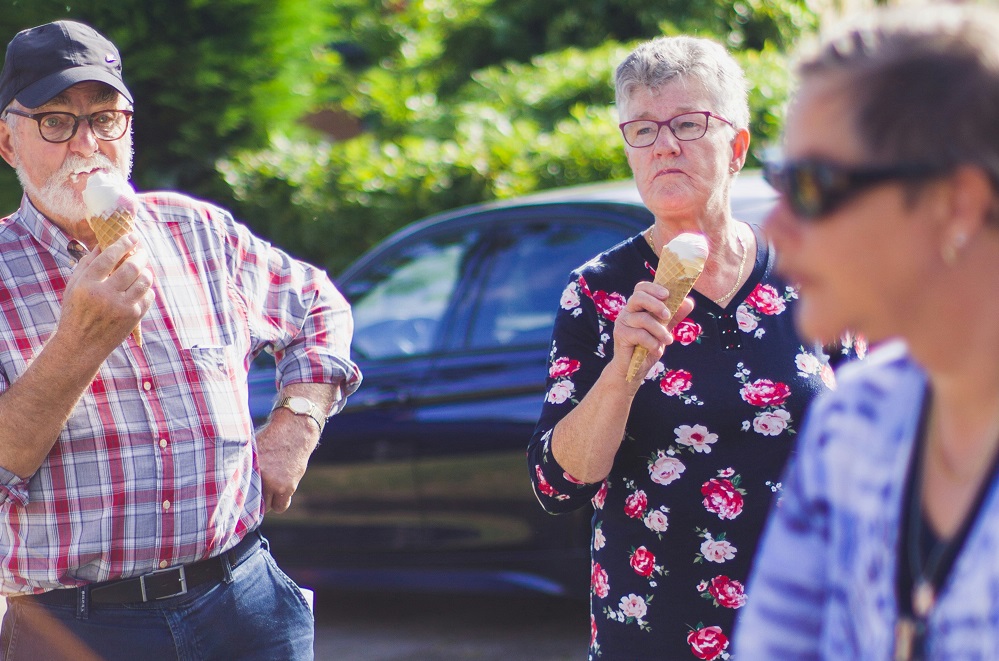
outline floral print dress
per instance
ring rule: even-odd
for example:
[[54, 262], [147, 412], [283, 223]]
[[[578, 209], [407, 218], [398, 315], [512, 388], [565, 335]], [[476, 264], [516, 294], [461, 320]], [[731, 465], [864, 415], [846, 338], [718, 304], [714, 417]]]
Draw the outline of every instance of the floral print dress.
[[575, 270], [561, 300], [553, 334], [546, 401], [527, 456], [535, 491], [546, 510], [556, 514], [592, 504], [591, 627], [589, 659], [729, 659], [728, 646], [736, 613], [750, 598], [745, 591], [751, 560], [773, 499], [781, 493], [780, 477], [807, 404], [820, 391], [833, 385], [833, 371], [822, 351], [801, 341], [793, 325], [792, 312], [797, 292], [774, 275], [772, 252], [756, 228], [758, 248], [752, 275], [725, 310], [696, 291], [694, 312], [674, 329], [676, 341], [647, 375], [635, 398], [623, 440], [610, 475], [600, 484], [583, 484], [562, 470], [551, 453], [552, 428], [583, 398], [610, 359], [614, 321], [639, 280], [652, 280], [657, 257], [639, 234]]

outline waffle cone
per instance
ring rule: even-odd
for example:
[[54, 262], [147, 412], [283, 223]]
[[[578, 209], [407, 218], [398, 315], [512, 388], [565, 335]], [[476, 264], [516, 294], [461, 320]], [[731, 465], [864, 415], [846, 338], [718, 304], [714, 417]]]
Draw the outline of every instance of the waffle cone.
[[[692, 289], [704, 266], [704, 260], [681, 260], [677, 254], [671, 250], [668, 244], [663, 248], [656, 271], [654, 282], [670, 290], [664, 304], [670, 312], [675, 314], [680, 305]], [[633, 380], [648, 354], [648, 350], [639, 345], [635, 347], [626, 377], [628, 383]]]
[[[116, 210], [108, 216], [96, 216], [88, 218], [88, 223], [96, 236], [99, 247], [103, 250], [125, 235], [133, 231], [134, 219], [131, 215], [120, 210]], [[138, 346], [142, 345], [141, 328], [137, 325], [133, 330], [131, 334]]]

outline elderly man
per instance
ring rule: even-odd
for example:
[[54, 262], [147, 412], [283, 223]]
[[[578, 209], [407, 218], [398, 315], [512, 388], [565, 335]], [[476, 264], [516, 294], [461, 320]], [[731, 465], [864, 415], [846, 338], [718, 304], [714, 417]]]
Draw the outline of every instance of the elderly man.
[[[90, 177], [116, 175], [127, 180], [131, 167], [133, 97], [123, 81], [120, 55], [114, 45], [87, 25], [62, 20], [18, 33], [9, 44], [0, 79], [0, 154], [16, 171], [25, 193], [19, 209], [0, 222], [0, 567], [0, 592], [9, 598], [0, 652], [4, 659], [311, 659], [314, 621], [301, 591], [278, 569], [257, 529], [266, 511], [287, 509], [327, 418], [360, 383], [360, 373], [348, 357], [352, 323], [348, 304], [321, 271], [295, 260], [253, 235], [221, 208], [174, 193], [139, 194], [134, 231], [101, 250], [88, 223], [83, 192]], [[247, 368], [262, 349], [276, 356], [281, 390], [269, 423], [255, 434], [247, 402]], [[137, 325], [143, 341], [130, 334]]]

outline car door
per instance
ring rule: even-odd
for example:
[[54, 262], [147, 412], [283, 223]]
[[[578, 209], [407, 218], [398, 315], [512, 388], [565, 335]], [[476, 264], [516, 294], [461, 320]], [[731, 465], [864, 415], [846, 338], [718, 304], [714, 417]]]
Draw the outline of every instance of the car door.
[[[354, 320], [353, 355], [364, 376], [362, 387], [351, 397], [343, 412], [331, 419], [295, 497], [295, 506], [285, 515], [268, 518], [268, 533], [281, 560], [291, 566], [308, 567], [310, 573], [296, 572], [315, 581], [351, 585], [352, 577], [369, 587], [379, 577], [391, 582], [391, 569], [427, 543], [415, 482], [414, 459], [424, 431], [420, 423], [432, 357], [438, 348], [453, 311], [452, 300], [463, 291], [468, 273], [476, 268], [480, 231], [475, 225], [433, 227], [386, 242], [337, 284], [351, 303]], [[357, 573], [358, 569], [380, 570], [369, 576]]]
[[420, 412], [426, 424], [433, 424], [434, 433], [421, 436], [416, 467], [418, 488], [427, 526], [428, 546], [440, 563], [452, 566], [463, 562], [469, 569], [505, 567], [508, 571], [503, 580], [532, 582], [536, 590], [543, 578], [572, 572], [583, 587], [588, 560], [589, 510], [556, 518], [544, 513], [532, 493], [525, 459], [526, 447], [541, 410], [552, 323], [571, 269], [646, 227], [651, 217], [645, 209], [552, 204], [494, 211], [489, 235], [470, 295], [463, 299], [445, 338], [444, 349], [433, 360], [427, 390], [428, 405]]

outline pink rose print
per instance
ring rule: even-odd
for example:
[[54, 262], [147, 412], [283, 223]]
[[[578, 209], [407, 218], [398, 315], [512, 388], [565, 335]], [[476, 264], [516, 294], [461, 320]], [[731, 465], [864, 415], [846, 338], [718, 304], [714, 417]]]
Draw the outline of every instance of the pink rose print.
[[630, 563], [635, 573], [643, 577], [647, 578], [651, 576], [655, 570], [655, 556], [642, 545], [634, 551], [630, 559]]
[[731, 481], [727, 479], [712, 478], [702, 485], [701, 492], [705, 496], [702, 502], [707, 511], [717, 514], [720, 519], [735, 519], [742, 511], [744, 503], [742, 494], [736, 489]]
[[630, 594], [622, 598], [619, 605], [622, 612], [627, 618], [633, 618], [641, 622], [647, 612], [646, 600], [639, 596], [634, 594]]
[[745, 605], [746, 601], [746, 597], [744, 591], [744, 586], [738, 581], [723, 575], [712, 578], [708, 587], [708, 592], [720, 606], [727, 608], [736, 609]]
[[710, 433], [707, 428], [702, 425], [682, 425], [674, 429], [676, 436], [676, 442], [681, 445], [689, 447], [699, 453], [710, 453], [712, 444], [716, 443], [718, 439], [718, 435], [714, 433]]
[[565, 378], [570, 376], [580, 369], [581, 363], [577, 360], [564, 357], [560, 357], [554, 361], [550, 367], [549, 372], [550, 377], [554, 379]]
[[754, 431], [763, 435], [776, 436], [780, 434], [789, 427], [790, 415], [787, 411], [781, 409], [777, 409], [773, 411], [764, 411], [757, 415], [753, 421], [753, 425]]
[[736, 321], [741, 331], [749, 333], [755, 330], [758, 326], [759, 320], [748, 308], [744, 303], [737, 308], [736, 315]]
[[652, 481], [661, 485], [667, 485], [680, 478], [680, 476], [686, 469], [685, 465], [677, 458], [660, 452], [656, 459], [649, 461], [648, 468]]
[[685, 370], [668, 370], [664, 375], [660, 382], [660, 387], [663, 393], [669, 396], [678, 396], [690, 389], [692, 385], [691, 378], [691, 373]]
[[719, 658], [724, 650], [729, 646], [729, 640], [718, 626], [701, 627], [687, 635], [687, 642], [694, 656], [705, 661], [713, 661]]
[[626, 498], [625, 503], [625, 512], [630, 518], [643, 519], [645, 510], [647, 509], [648, 503], [646, 494], [643, 490], [638, 490]]
[[703, 331], [702, 327], [688, 318], [682, 321], [674, 328], [673, 333], [674, 337], [681, 345], [686, 346], [698, 341], [699, 338]]
[[550, 497], [555, 497], [558, 495], [558, 491], [548, 483], [544, 476], [540, 465], [536, 465], [535, 468], [538, 481], [538, 490], [543, 494]]
[[822, 367], [821, 361], [812, 353], [803, 350], [795, 357], [795, 363], [800, 376], [807, 376], [817, 374]]
[[758, 407], [779, 406], [787, 400], [791, 393], [790, 388], [782, 382], [775, 382], [769, 379], [759, 379], [751, 383], [746, 383], [740, 391], [743, 400], [752, 405]]
[[606, 598], [609, 593], [609, 585], [607, 572], [597, 563], [593, 563], [591, 570], [591, 584], [593, 592], [598, 598]]
[[591, 635], [590, 642], [590, 647], [594, 647], [596, 643], [597, 631], [595, 616], [591, 613], [590, 631]]
[[824, 364], [820, 372], [820, 377], [826, 387], [832, 390], [837, 389], [837, 382], [833, 368], [828, 364]]
[[760, 284], [753, 291], [745, 301], [764, 315], [776, 315], [781, 313], [786, 309], [786, 304], [784, 298], [772, 285]]
[[717, 563], [722, 563], [735, 558], [737, 548], [729, 542], [722, 538], [715, 539], [708, 533], [706, 532], [701, 535], [706, 539], [700, 544], [700, 550], [701, 556], [705, 561]]
[[610, 293], [602, 291], [593, 292], [592, 298], [599, 314], [610, 321], [615, 321], [620, 312], [626, 304], [626, 298], [618, 293]]
[[574, 391], [574, 385], [570, 380], [564, 379], [553, 384], [547, 395], [547, 402], [554, 404], [562, 404], [570, 399]]
[[560, 300], [560, 306], [566, 310], [573, 310], [579, 307], [580, 302], [578, 286], [574, 283], [570, 283], [563, 291]]
[[644, 522], [647, 528], [661, 537], [661, 533], [665, 532], [668, 528], [668, 517], [665, 511], [659, 510], [651, 510], [645, 517]]
[[604, 481], [598, 491], [593, 497], [591, 501], [595, 509], [603, 509], [605, 502], [608, 489], [607, 481]]

